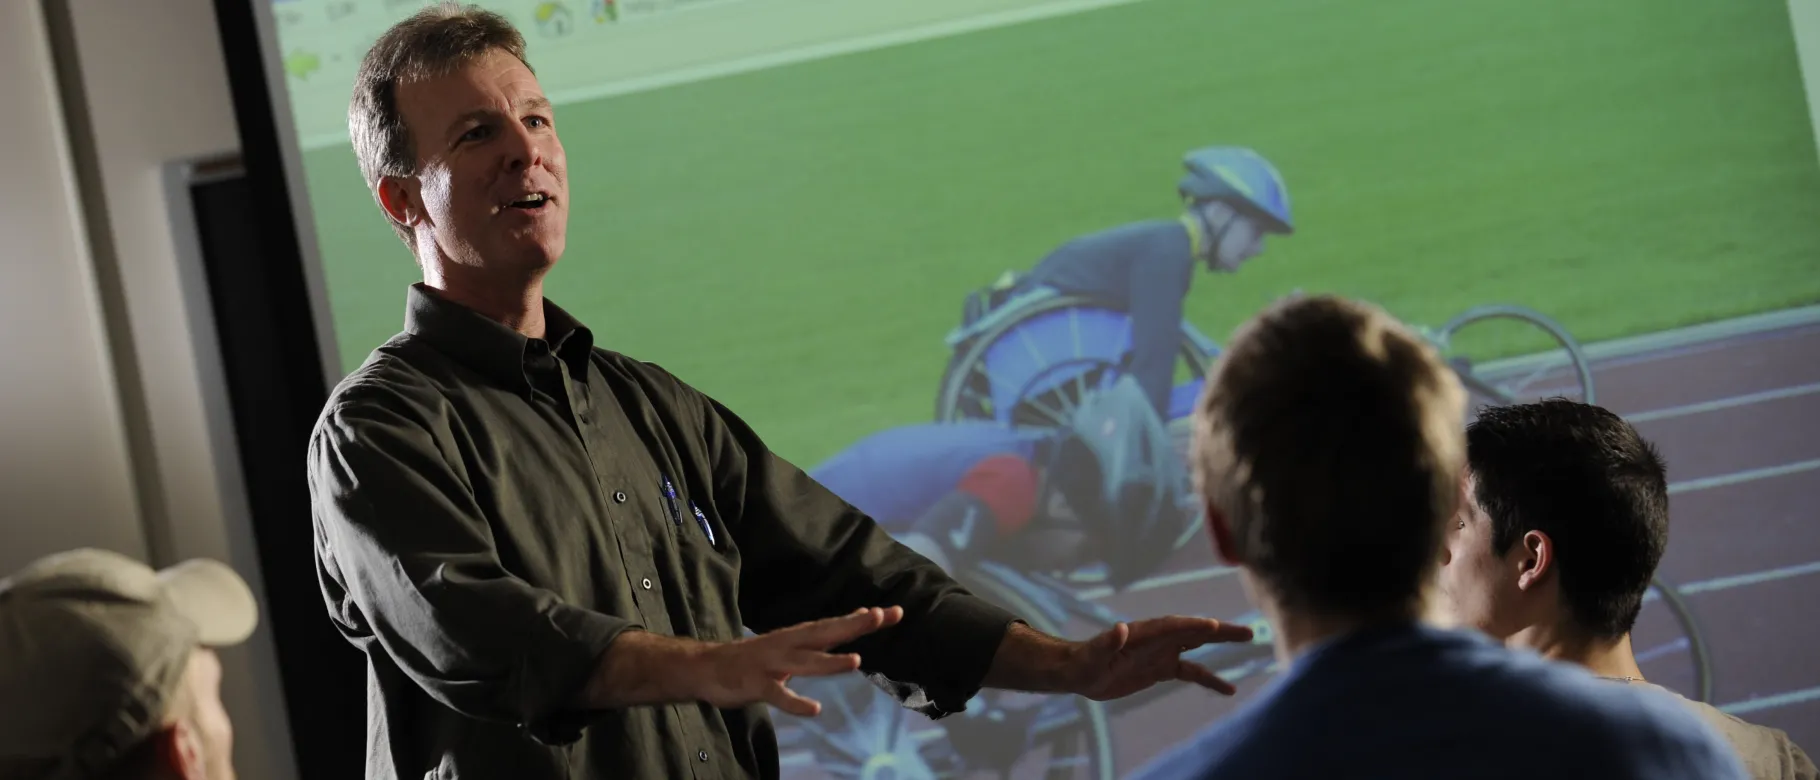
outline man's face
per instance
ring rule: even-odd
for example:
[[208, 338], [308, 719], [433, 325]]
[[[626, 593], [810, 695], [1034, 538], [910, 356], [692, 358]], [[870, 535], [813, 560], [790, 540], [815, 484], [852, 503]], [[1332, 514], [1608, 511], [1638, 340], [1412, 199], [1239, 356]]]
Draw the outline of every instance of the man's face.
[[425, 257], [426, 236], [447, 262], [489, 270], [541, 270], [557, 262], [565, 248], [567, 211], [566, 158], [555, 130], [551, 108], [531, 70], [511, 54], [496, 49], [447, 76], [400, 85], [397, 104], [416, 147], [418, 176], [394, 181], [405, 205], [414, 209], [418, 256]]
[[217, 655], [212, 650], [198, 649], [192, 653], [185, 679], [187, 694], [193, 704], [190, 717], [202, 747], [208, 780], [234, 780], [235, 776], [232, 761], [233, 728], [220, 696], [221, 666]]
[[[1515, 562], [1493, 552], [1491, 521], [1473, 497], [1474, 485], [1470, 475], [1461, 481], [1463, 494], [1447, 533], [1443, 563], [1439, 572], [1442, 614], [1455, 626], [1476, 628], [1502, 641], [1524, 627], [1515, 617], [1517, 606], [1525, 600], [1525, 595], [1517, 586], [1518, 568]], [[1521, 545], [1512, 545], [1514, 554]]]
[[1261, 225], [1247, 214], [1223, 202], [1211, 201], [1203, 205], [1204, 215], [1215, 232], [1215, 242], [1208, 255], [1207, 264], [1211, 271], [1236, 272], [1248, 261], [1262, 253], [1264, 233]]

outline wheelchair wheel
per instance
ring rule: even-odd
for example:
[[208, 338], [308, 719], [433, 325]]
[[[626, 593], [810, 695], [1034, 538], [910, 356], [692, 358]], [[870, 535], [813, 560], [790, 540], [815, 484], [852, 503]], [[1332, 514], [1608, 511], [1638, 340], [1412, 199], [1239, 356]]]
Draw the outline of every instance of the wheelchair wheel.
[[[1684, 640], [1691, 667], [1692, 679], [1683, 690], [1688, 698], [1708, 703], [1712, 700], [1713, 674], [1710, 650], [1706, 643], [1704, 633], [1696, 616], [1679, 591], [1672, 585], [1657, 578], [1652, 580], [1651, 588], [1671, 614], [1682, 639], [1663, 645], [1660, 652], [1666, 657], [1678, 654]], [[1638, 648], [1639, 665], [1649, 665], [1655, 660], [1652, 648]], [[1646, 672], [1646, 676], [1660, 677]]]
[[1458, 375], [1470, 395], [1469, 415], [1475, 417], [1479, 409], [1489, 406], [1529, 402], [1554, 397], [1563, 397], [1587, 403], [1596, 403], [1591, 368], [1581, 345], [1559, 323], [1529, 308], [1509, 305], [1491, 305], [1472, 308], [1449, 321], [1429, 338]]
[[[806, 678], [794, 683], [801, 692], [826, 704], [821, 718], [796, 718], [778, 713], [779, 725], [790, 724], [787, 740], [780, 728], [780, 747], [808, 755], [794, 764], [814, 766], [819, 775], [864, 780], [930, 780], [987, 774], [999, 777], [1041, 777], [1047, 780], [1111, 780], [1115, 778], [1110, 728], [1104, 704], [1080, 697], [1025, 696], [1027, 705], [1008, 715], [992, 697], [1001, 692], [983, 692], [968, 704], [967, 711], [933, 722], [909, 710], [874, 685], [848, 678]], [[960, 578], [973, 592], [1024, 617], [1035, 628], [1059, 636], [1061, 627], [1051, 614], [991, 571], [970, 567]]]
[[[1041, 777], [1047, 780], [1111, 780], [1115, 778], [1115, 757], [1106, 706], [1100, 702], [1077, 696], [1044, 698], [1043, 711], [1034, 724], [1029, 736], [1037, 754], [1048, 752], [1041, 761]], [[989, 572], [977, 569], [964, 580], [967, 587], [979, 596], [1023, 617], [1034, 628], [1052, 636], [1065, 636], [1064, 629], [1047, 611], [1010, 585]], [[1024, 770], [1028, 754], [986, 757], [987, 767], [997, 769], [1001, 777], [1012, 776], [1012, 768]]]
[[[1082, 295], [1056, 295], [1033, 303], [957, 345], [938, 388], [935, 421], [996, 420], [1007, 424], [1053, 427], [1065, 424], [1071, 411], [1088, 391], [1101, 386], [1118, 368], [1129, 348], [1129, 316]], [[1191, 326], [1183, 324], [1176, 375], [1205, 376], [1218, 352], [1215, 346]]]

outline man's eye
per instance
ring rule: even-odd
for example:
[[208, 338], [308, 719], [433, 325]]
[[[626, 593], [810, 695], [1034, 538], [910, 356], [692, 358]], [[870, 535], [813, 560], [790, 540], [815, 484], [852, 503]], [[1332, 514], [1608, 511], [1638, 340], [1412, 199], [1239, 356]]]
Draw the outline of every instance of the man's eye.
[[488, 134], [488, 128], [484, 125], [474, 127], [463, 134], [460, 139], [462, 142], [483, 140]]
[[533, 116], [526, 119], [527, 126], [534, 127], [544, 127], [549, 125], [548, 120], [542, 117], [537, 117]]

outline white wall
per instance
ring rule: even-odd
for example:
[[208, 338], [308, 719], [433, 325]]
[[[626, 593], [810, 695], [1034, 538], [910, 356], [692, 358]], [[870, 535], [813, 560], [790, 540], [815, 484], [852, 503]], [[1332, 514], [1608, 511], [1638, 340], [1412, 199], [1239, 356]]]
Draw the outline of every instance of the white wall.
[[0, 546], [0, 571], [9, 571], [47, 551], [80, 546], [100, 546], [137, 556], [146, 555], [146, 538], [140, 526], [119, 403], [115, 391], [94, 277], [90, 266], [68, 146], [60, 119], [51, 53], [36, 2], [0, 2], [0, 107], [0, 191], [0, 367], [0, 511], [5, 513]]
[[[55, 36], [40, 0], [0, 0], [0, 165], [0, 387], [0, 505], [9, 515], [0, 530], [0, 572], [51, 551], [84, 545], [112, 548], [160, 566], [199, 555], [231, 562], [260, 591], [248, 522], [220, 465], [231, 463], [221, 388], [201, 378], [218, 374], [214, 354], [195, 347], [208, 339], [206, 319], [186, 304], [181, 267], [162, 178], [166, 162], [236, 150], [237, 134], [211, 0], [123, 3], [116, 0], [68, 0], [81, 105], [63, 105], [59, 99]], [[236, 726], [236, 763], [239, 776], [285, 780], [295, 777], [268, 621], [247, 645], [224, 652], [223, 697]], [[93, 144], [73, 142], [62, 118], [71, 107], [86, 115]], [[85, 213], [106, 224], [85, 225]]]

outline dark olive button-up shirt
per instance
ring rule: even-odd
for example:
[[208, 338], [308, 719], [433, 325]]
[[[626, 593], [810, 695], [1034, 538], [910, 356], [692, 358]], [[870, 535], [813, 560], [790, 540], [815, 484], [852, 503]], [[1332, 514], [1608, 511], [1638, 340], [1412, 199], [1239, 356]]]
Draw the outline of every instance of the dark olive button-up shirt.
[[546, 302], [547, 340], [527, 338], [417, 285], [409, 292], [406, 327], [336, 387], [313, 433], [309, 453], [320, 586], [334, 624], [368, 658], [368, 778], [662, 779], [778, 776], [778, 747], [765, 706], [720, 710], [702, 702], [579, 713], [571, 705], [616, 637], [629, 628], [720, 642], [870, 606], [902, 605], [907, 613], [900, 625], [853, 643], [867, 674], [904, 703], [934, 717], [960, 711], [979, 686], [1013, 616], [962, 589], [934, 564], [895, 542], [881, 527], [766, 448], [758, 436], [729, 410], [656, 366], [594, 347], [589, 329]]

